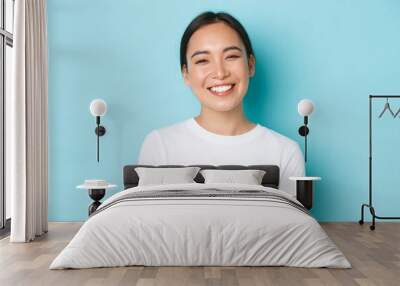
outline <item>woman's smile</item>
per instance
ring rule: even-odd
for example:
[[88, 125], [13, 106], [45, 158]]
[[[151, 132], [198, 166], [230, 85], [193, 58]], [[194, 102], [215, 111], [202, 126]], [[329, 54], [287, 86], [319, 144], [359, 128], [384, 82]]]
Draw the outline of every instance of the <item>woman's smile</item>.
[[221, 85], [218, 85], [207, 88], [212, 95], [219, 96], [225, 96], [230, 94], [233, 92], [235, 85], [236, 84], [225, 84]]

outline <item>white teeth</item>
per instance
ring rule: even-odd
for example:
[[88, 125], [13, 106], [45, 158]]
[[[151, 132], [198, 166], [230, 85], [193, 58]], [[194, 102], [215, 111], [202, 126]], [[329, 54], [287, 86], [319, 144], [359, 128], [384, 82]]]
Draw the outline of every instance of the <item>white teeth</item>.
[[221, 93], [226, 91], [232, 88], [233, 85], [225, 85], [223, 86], [211, 87], [211, 91]]

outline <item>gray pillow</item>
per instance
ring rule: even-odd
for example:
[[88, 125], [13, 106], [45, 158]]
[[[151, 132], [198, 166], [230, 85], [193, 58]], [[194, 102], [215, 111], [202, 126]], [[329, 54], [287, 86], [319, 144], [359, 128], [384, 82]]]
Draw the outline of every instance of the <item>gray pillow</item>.
[[188, 183], [195, 183], [194, 179], [201, 168], [197, 167], [165, 168], [154, 168], [140, 167], [136, 167], [135, 170], [139, 177], [138, 186], [151, 185], [173, 184]]
[[205, 183], [229, 183], [244, 184], [257, 185], [261, 185], [264, 176], [266, 172], [262, 170], [254, 170], [250, 169], [244, 170], [222, 170], [206, 169], [201, 171], [200, 172], [205, 179]]

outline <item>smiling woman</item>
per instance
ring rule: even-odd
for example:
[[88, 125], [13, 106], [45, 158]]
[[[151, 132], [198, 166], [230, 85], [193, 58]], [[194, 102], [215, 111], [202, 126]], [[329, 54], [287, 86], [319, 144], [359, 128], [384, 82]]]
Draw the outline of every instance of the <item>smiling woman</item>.
[[256, 60], [248, 34], [238, 20], [226, 13], [204, 12], [191, 21], [181, 38], [180, 52], [181, 70], [185, 84], [189, 86], [201, 104], [201, 110], [199, 115], [176, 124], [153, 131], [147, 135], [141, 149], [138, 164], [160, 165], [167, 164], [179, 164], [183, 165], [196, 164], [224, 165], [229, 164], [240, 165], [265, 164], [276, 165], [280, 167], [280, 183], [279, 188], [295, 196], [295, 184], [289, 180], [289, 176], [304, 176], [304, 159], [298, 144], [294, 141], [278, 133], [258, 124], [249, 121], [243, 111], [243, 100], [247, 93], [250, 79], [255, 73], [255, 66]]
[[197, 122], [210, 131], [219, 134], [232, 136], [244, 133], [254, 128], [255, 124], [250, 123], [243, 114], [242, 101], [248, 90], [249, 78], [253, 76], [255, 71], [255, 56], [248, 36], [242, 25], [233, 17], [225, 13], [217, 13], [207, 12], [198, 16], [187, 28], [182, 38], [181, 45], [181, 67], [185, 83], [192, 88], [193, 93], [197, 96], [202, 106], [201, 114], [196, 118]]

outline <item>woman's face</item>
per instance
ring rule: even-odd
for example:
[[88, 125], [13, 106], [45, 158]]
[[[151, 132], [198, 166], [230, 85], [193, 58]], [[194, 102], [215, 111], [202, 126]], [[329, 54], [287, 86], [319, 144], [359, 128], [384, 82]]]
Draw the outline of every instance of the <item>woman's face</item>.
[[191, 37], [189, 41], [186, 55], [187, 61], [187, 65], [182, 70], [185, 83], [190, 86], [194, 93], [198, 98], [202, 106], [217, 111], [229, 111], [241, 106], [242, 101], [248, 90], [249, 78], [253, 76], [255, 71], [254, 67], [255, 63], [255, 59], [252, 55], [248, 61], [247, 57], [245, 47], [237, 32], [226, 24], [221, 23], [210, 24], [203, 27], [196, 31]]

